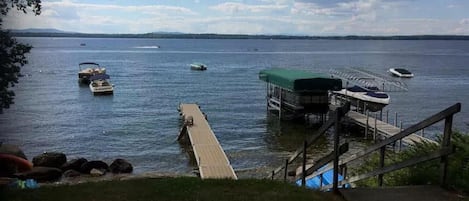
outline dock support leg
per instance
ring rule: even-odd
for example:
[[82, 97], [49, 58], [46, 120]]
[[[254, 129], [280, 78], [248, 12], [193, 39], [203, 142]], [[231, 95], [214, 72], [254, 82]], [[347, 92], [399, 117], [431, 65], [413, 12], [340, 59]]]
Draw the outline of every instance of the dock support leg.
[[386, 110], [386, 123], [390, 124], [389, 123], [389, 110]]

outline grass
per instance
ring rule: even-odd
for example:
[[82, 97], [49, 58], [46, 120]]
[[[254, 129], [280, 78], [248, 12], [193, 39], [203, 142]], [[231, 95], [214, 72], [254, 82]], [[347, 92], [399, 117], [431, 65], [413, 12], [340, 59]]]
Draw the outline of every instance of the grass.
[[282, 200], [286, 201], [290, 200], [298, 201], [302, 200], [317, 201], [325, 201], [342, 200], [341, 198], [330, 193], [319, 192], [301, 188], [290, 184], [277, 181], [249, 179], [237, 180], [202, 180], [198, 178], [190, 177], [181, 177], [177, 178], [137, 179], [122, 181], [108, 181], [84, 183], [73, 185], [51, 186], [46, 186], [35, 189], [21, 190], [15, 189], [11, 189], [0, 191], [0, 200], [7, 200], [11, 201], [20, 200], [55, 200], [60, 201], [65, 200], [72, 201], [76, 200], [97, 201], [111, 200], [116, 201], [150, 201], [179, 200], [177, 201], [192, 200], [202, 201], [207, 200], [224, 200], [228, 201], [241, 200], [257, 201], [264, 200], [269, 201]]

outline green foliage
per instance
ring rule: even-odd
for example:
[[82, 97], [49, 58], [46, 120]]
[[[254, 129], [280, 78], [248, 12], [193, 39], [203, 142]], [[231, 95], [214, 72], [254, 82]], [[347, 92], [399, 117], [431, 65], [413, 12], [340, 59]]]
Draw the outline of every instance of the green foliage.
[[[469, 193], [469, 134], [462, 134], [458, 132], [454, 132], [452, 136], [452, 144], [456, 147], [456, 152], [450, 155], [449, 160], [448, 183], [452, 188]], [[388, 186], [419, 185], [433, 184], [438, 185], [440, 177], [440, 162], [437, 158], [436, 160], [429, 161], [396, 171], [384, 175], [384, 184]], [[440, 145], [422, 142], [423, 143], [418, 143], [399, 153], [388, 151], [387, 152], [385, 160], [385, 166], [386, 166], [418, 156], [424, 156], [439, 149]], [[355, 170], [355, 173], [359, 174], [368, 172], [377, 168], [379, 163], [379, 154], [375, 153], [363, 162], [363, 165]], [[360, 186], [377, 186], [377, 178], [371, 178], [357, 183]], [[437, 142], [441, 142], [440, 138]]]
[[93, 200], [132, 201], [137, 200], [141, 201], [166, 200], [224, 200], [228, 201], [241, 200], [257, 201], [292, 200], [296, 201], [303, 200], [326, 201], [342, 200], [331, 194], [309, 190], [286, 183], [276, 181], [266, 180], [245, 179], [241, 180], [203, 180], [193, 177], [182, 177], [178, 178], [140, 179], [121, 181], [117, 181], [95, 182], [72, 185], [66, 185], [53, 187], [49, 186], [31, 190], [8, 190], [4, 192], [0, 192], [0, 201], [3, 195], [9, 200], [66, 200], [70, 201], [79, 200]]
[[33, 13], [39, 16], [41, 8], [41, 0], [1, 0], [0, 3], [0, 114], [2, 113], [4, 108], [9, 108], [12, 103], [13, 105], [13, 98], [16, 94], [7, 88], [12, 87], [18, 82], [18, 78], [20, 75], [20, 68], [26, 64], [27, 62], [25, 55], [27, 53], [31, 50], [32, 46], [19, 43], [9, 35], [10, 34], [2, 29], [3, 21], [3, 17], [7, 15], [8, 12], [12, 7], [25, 13], [27, 12], [27, 8], [31, 8]]

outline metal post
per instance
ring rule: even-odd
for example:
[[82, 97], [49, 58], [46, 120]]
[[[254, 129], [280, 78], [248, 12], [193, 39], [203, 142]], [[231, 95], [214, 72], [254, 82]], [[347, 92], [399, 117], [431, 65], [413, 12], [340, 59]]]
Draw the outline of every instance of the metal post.
[[421, 132], [421, 136], [424, 137], [424, 129], [422, 129]]
[[287, 178], [288, 172], [288, 159], [285, 160], [285, 166], [284, 177], [284, 181], [285, 183]]
[[305, 139], [303, 149], [303, 156], [302, 173], [302, 182], [301, 182], [303, 187], [306, 187], [306, 152], [307, 146], [307, 142]]
[[356, 112], [360, 112], [359, 111], [360, 102], [359, 99], [357, 99], [356, 110]]
[[389, 123], [389, 110], [386, 110], [386, 123], [390, 124]]
[[[384, 166], [385, 152], [386, 146], [382, 146], [380, 149], [380, 155], [379, 168], [383, 168]], [[383, 185], [383, 174], [379, 174], [378, 177], [378, 185], [381, 186]]]
[[281, 120], [282, 110], [282, 88], [280, 88], [279, 103], [280, 101], [279, 106], [279, 114], [278, 112], [279, 116], [279, 120]]
[[383, 112], [381, 108], [380, 113], [380, 121], [384, 120], [383, 119]]
[[365, 133], [365, 139], [367, 139], [368, 133], [368, 126], [369, 116], [369, 112], [366, 112], [366, 118]]
[[334, 142], [334, 148], [333, 173], [333, 192], [337, 194], [339, 193], [338, 190], [338, 185], [339, 157], [340, 156], [339, 149], [339, 145], [340, 141], [339, 137], [340, 127], [340, 120], [341, 116], [340, 116], [342, 112], [342, 108], [338, 108], [336, 111], [335, 119], [335, 123]]
[[272, 171], [271, 180], [274, 180], [275, 171], [274, 170]]
[[375, 114], [374, 128], [374, 132], [373, 139], [376, 143], [377, 133], [377, 114]]
[[[453, 120], [453, 115], [446, 117], [445, 121], [444, 132], [442, 143], [441, 142], [442, 149], [447, 148], [449, 148], [451, 145], [452, 124]], [[440, 185], [446, 188], [447, 182], [448, 160], [448, 157], [449, 156], [445, 155], [441, 157], [440, 162], [440, 172], [441, 170], [440, 177]]]
[[367, 106], [366, 102], [364, 102], [364, 106], [363, 113], [364, 115], [366, 113], [367, 107], [365, 106]]
[[394, 124], [397, 128], [397, 112], [395, 112]]

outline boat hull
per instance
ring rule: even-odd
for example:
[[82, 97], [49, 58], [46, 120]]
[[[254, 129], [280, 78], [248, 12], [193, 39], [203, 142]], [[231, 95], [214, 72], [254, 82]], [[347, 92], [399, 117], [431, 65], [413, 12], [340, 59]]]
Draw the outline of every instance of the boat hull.
[[363, 111], [368, 110], [372, 112], [376, 112], [381, 110], [386, 106], [389, 104], [390, 100], [389, 96], [386, 98], [378, 98], [366, 95], [366, 92], [352, 92], [345, 89], [343, 89], [339, 91], [334, 91], [333, 94], [341, 101], [349, 101], [353, 106], [357, 107], [361, 110]]
[[207, 67], [203, 64], [191, 64], [190, 66], [191, 70], [197, 70], [202, 71], [207, 70]]
[[[108, 82], [98, 81], [94, 81], [90, 83], [89, 86], [90, 89], [94, 96], [95, 95], [112, 95], [113, 93], [113, 86]], [[103, 83], [106, 83], [104, 86]]]
[[411, 73], [402, 73], [397, 70], [393, 68], [389, 69], [389, 71], [392, 75], [396, 77], [407, 78], [412, 78], [414, 75]]

